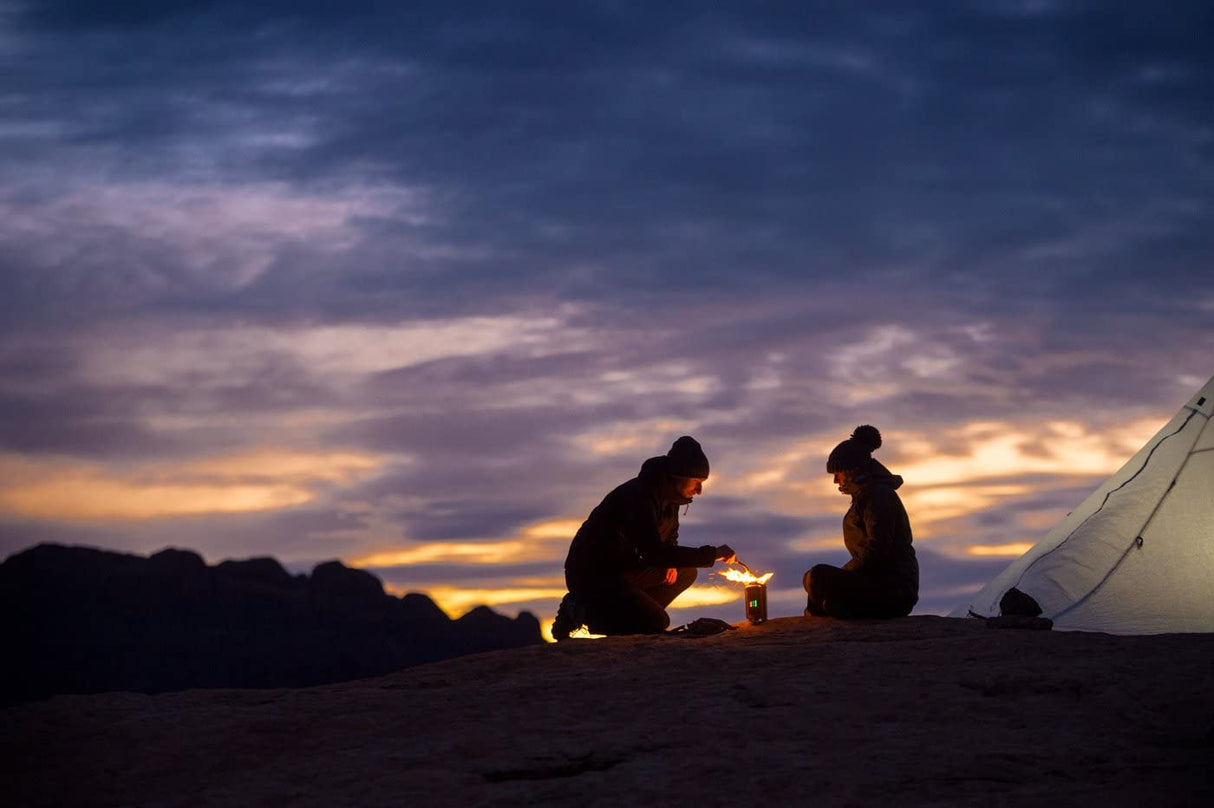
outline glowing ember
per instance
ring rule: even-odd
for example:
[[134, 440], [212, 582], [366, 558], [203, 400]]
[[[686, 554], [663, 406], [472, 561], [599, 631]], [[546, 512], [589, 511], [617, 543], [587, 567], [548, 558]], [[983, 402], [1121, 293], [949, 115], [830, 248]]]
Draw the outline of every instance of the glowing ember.
[[757, 577], [748, 571], [739, 570], [731, 568], [727, 568], [720, 572], [727, 580], [745, 584], [765, 584], [773, 576], [774, 572], [769, 572]]
[[597, 639], [604, 638], [606, 635], [591, 633], [585, 625], [582, 625], [569, 634], [571, 638], [588, 639]]

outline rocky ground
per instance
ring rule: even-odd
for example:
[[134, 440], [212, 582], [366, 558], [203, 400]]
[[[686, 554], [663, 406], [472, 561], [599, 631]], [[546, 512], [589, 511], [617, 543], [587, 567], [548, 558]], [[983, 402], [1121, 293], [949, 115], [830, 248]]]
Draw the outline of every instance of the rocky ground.
[[304, 689], [191, 691], [150, 696], [119, 693], [58, 698], [0, 709], [0, 804], [15, 806], [470, 806], [483, 805], [670, 806], [1209, 805], [1214, 792], [1214, 635], [1119, 636], [987, 628], [979, 621], [917, 616], [896, 622], [784, 618], [706, 638], [615, 638], [493, 652], [407, 669], [384, 677]]

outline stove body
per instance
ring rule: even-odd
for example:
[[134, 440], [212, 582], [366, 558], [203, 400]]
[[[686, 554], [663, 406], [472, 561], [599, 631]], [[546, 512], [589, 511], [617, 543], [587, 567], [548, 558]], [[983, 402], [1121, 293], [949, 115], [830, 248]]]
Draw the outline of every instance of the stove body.
[[744, 600], [746, 620], [755, 625], [763, 623], [767, 620], [767, 597], [766, 584], [754, 583], [746, 585]]

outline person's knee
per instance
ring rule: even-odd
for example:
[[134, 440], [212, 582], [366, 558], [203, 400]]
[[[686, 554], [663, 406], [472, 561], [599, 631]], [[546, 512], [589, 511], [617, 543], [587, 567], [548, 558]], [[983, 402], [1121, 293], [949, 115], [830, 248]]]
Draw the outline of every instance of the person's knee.
[[820, 564], [814, 566], [803, 575], [803, 589], [812, 596], [816, 582], [818, 589], [821, 589], [825, 580], [829, 579], [833, 573], [838, 569], [826, 564]]
[[[657, 634], [666, 631], [672, 622], [662, 602], [643, 595], [638, 597], [634, 604], [636, 620], [641, 633]], [[681, 571], [677, 582], [681, 589], [684, 580]], [[695, 577], [695, 571], [692, 569], [691, 582]], [[690, 586], [690, 580], [686, 585]]]
[[678, 569], [676, 581], [675, 585], [682, 591], [692, 586], [698, 577], [698, 569], [691, 567]]
[[631, 634], [661, 634], [667, 630], [671, 622], [668, 614], [663, 610], [642, 609], [634, 613], [631, 617], [621, 621], [620, 630], [612, 633]]
[[598, 599], [588, 606], [588, 626], [593, 633], [609, 635], [661, 634], [670, 626], [670, 618], [660, 604], [639, 592], [626, 591]]

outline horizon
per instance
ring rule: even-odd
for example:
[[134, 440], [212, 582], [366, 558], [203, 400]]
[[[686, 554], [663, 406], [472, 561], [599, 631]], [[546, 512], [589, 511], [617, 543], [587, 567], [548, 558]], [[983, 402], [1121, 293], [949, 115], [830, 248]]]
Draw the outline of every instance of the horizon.
[[[53, 0], [5, 4], [0, 19], [0, 413], [0, 558], [45, 541], [148, 555], [169, 545], [195, 550], [208, 562], [272, 555], [293, 573], [333, 558], [376, 574], [390, 593], [425, 592], [453, 618], [480, 604], [550, 622], [564, 589], [562, 562], [573, 533], [600, 499], [685, 433], [701, 441], [713, 468], [703, 494], [681, 518], [680, 544], [730, 544], [755, 571], [771, 571], [769, 615], [801, 614], [800, 572], [847, 559], [839, 528], [847, 504], [823, 469], [827, 453], [861, 423], [877, 425], [885, 440], [875, 456], [900, 476], [923, 573], [918, 614], [945, 614], [1020, 555], [1148, 440], [1214, 371], [1214, 58], [1205, 40], [1214, 12], [1206, 3], [1108, 8], [1045, 0], [915, 8], [880, 1], [862, 8], [620, 3], [607, 8], [344, 4], [163, 4], [123, 8]], [[703, 615], [742, 621], [742, 589], [702, 573], [696, 587], [673, 605], [672, 626]]]

